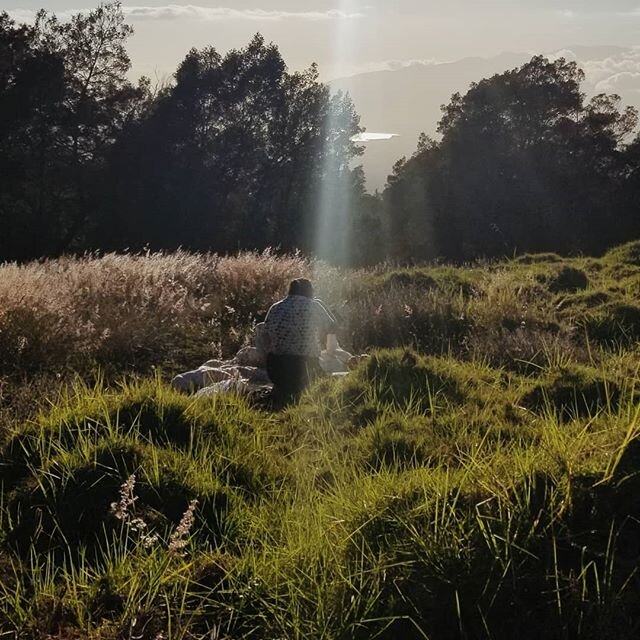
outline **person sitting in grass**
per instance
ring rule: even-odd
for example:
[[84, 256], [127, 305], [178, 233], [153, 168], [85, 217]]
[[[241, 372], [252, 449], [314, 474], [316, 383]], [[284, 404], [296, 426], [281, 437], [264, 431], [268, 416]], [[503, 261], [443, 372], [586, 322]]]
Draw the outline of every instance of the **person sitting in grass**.
[[337, 327], [336, 320], [319, 299], [315, 299], [311, 282], [307, 279], [302, 278], [291, 281], [287, 296], [270, 307], [264, 322], [267, 356], [267, 373], [273, 383], [275, 395], [285, 401], [291, 401], [301, 393], [311, 380], [321, 373], [319, 361], [320, 349], [320, 339], [327, 334], [335, 334]]

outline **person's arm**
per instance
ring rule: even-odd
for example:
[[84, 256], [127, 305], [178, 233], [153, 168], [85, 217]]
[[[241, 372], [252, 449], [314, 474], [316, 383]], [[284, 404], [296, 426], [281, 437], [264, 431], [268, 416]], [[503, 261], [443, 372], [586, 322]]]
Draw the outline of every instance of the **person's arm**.
[[255, 338], [254, 343], [256, 348], [264, 353], [271, 353], [273, 345], [271, 336], [265, 323], [261, 322], [256, 325], [254, 330]]
[[324, 332], [331, 334], [337, 333], [338, 328], [338, 323], [333, 315], [319, 298], [315, 298], [314, 301], [317, 312], [317, 317]]
[[262, 348], [267, 353], [272, 352], [275, 345], [275, 338], [273, 334], [273, 322], [278, 313], [273, 311], [277, 306], [278, 303], [274, 303], [268, 310], [264, 320], [261, 324], [262, 326], [261, 336]]

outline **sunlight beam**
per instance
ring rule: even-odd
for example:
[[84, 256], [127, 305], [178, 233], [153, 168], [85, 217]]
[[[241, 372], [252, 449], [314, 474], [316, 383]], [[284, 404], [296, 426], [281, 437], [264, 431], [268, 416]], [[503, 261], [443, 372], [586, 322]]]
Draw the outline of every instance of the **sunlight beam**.
[[[325, 138], [324, 162], [321, 187], [318, 195], [317, 214], [314, 236], [314, 253], [318, 258], [340, 264], [348, 264], [351, 241], [349, 230], [350, 202], [347, 182], [349, 167], [340, 166], [339, 145], [341, 132], [343, 136], [348, 132], [342, 131], [339, 120], [339, 114], [332, 110], [327, 125], [327, 134]], [[334, 22], [334, 32], [330, 65], [337, 70], [353, 60], [359, 24], [358, 20], [339, 19]], [[357, 3], [352, 0], [340, 0], [337, 10], [343, 15], [352, 15], [358, 11]]]

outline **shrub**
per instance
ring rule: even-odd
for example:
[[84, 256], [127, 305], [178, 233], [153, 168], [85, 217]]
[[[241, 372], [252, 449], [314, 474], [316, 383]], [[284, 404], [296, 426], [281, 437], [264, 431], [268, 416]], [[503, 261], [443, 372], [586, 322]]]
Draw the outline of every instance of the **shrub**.
[[[640, 555], [637, 399], [638, 349], [620, 341], [620, 324], [635, 325], [633, 297], [640, 267], [606, 262], [600, 271], [578, 261], [485, 264], [462, 270], [438, 267], [350, 272], [314, 265], [322, 294], [331, 303], [346, 299], [344, 345], [402, 344], [403, 348], [373, 352], [346, 378], [322, 378], [285, 411], [258, 411], [241, 398], [223, 395], [200, 399], [177, 394], [157, 380], [113, 384], [112, 374], [127, 368], [171, 367], [214, 348], [213, 341], [241, 344], [264, 309], [282, 293], [291, 274], [308, 273], [312, 265], [300, 259], [250, 255], [228, 258], [179, 255], [66, 259], [36, 265], [0, 267], [0, 343], [8, 348], [1, 366], [12, 375], [0, 377], [0, 420], [9, 428], [0, 445], [0, 633], [25, 637], [168, 637], [186, 628], [193, 637], [472, 638], [635, 638], [640, 600], [634, 581]], [[101, 357], [116, 363], [104, 383], [53, 393], [64, 380], [40, 371], [65, 366], [87, 373]], [[592, 345], [572, 326], [581, 312], [587, 320], [615, 317], [610, 331], [621, 348], [615, 352]], [[589, 270], [589, 288], [556, 295], [547, 286], [566, 267]], [[166, 545], [192, 500], [198, 500], [190, 545], [171, 555]], [[117, 519], [111, 507], [132, 472], [136, 477], [132, 520]], [[146, 548], [134, 517], [164, 539]], [[34, 337], [21, 357], [12, 345], [23, 335]], [[36, 372], [22, 388], [20, 371]], [[44, 318], [60, 341], [50, 343]]]
[[20, 266], [13, 264], [0, 265], [0, 373], [35, 370], [61, 371], [67, 367], [86, 373], [99, 364], [110, 373], [124, 370], [151, 371], [159, 362], [170, 368], [190, 368], [221, 352], [229, 356], [243, 345], [256, 321], [263, 317], [271, 303], [285, 292], [289, 279], [310, 273], [310, 263], [296, 256], [275, 256], [268, 252], [260, 254], [248, 253], [227, 257], [178, 251], [172, 254], [116, 255], [68, 257]]
[[195, 401], [168, 388], [156, 380], [138, 384], [125, 385], [118, 391], [106, 391], [98, 385], [94, 390], [79, 386], [73, 395], [60, 397], [58, 406], [16, 429], [0, 450], [0, 480], [7, 490], [31, 475], [32, 469], [48, 465], [49, 458], [80, 450], [90, 449], [109, 439], [129, 438], [136, 442], [151, 443], [156, 447], [176, 449], [188, 456], [206, 456], [208, 464], [219, 479], [250, 498], [285, 475], [284, 467], [278, 465], [267, 450], [254, 451], [252, 439], [256, 436], [247, 425], [260, 422], [259, 414], [248, 406], [245, 400], [230, 395]]
[[418, 290], [428, 290], [437, 287], [437, 283], [434, 277], [427, 272], [422, 270], [406, 270], [402, 271], [394, 271], [384, 276], [384, 286], [392, 290], [401, 287], [414, 287]]
[[549, 329], [526, 324], [516, 327], [491, 327], [481, 332], [477, 332], [468, 339], [466, 345], [470, 353], [475, 359], [483, 361], [494, 367], [503, 367], [511, 371], [528, 375], [537, 375], [547, 367], [555, 365], [557, 360], [585, 362], [589, 360], [588, 353], [575, 339], [575, 335], [565, 329], [559, 331], [554, 327]]
[[51, 460], [46, 470], [20, 484], [9, 496], [8, 507], [15, 525], [8, 531], [8, 542], [25, 554], [32, 548], [41, 551], [57, 550], [65, 554], [81, 545], [93, 548], [112, 538], [122, 525], [111, 513], [111, 504], [117, 501], [120, 488], [124, 481], [133, 474], [137, 476], [135, 514], [157, 531], [163, 534], [170, 524], [176, 525], [192, 499], [198, 499], [198, 526], [215, 544], [232, 538], [237, 525], [233, 518], [233, 505], [239, 500], [212, 475], [197, 468], [178, 453], [163, 451], [152, 452], [151, 448], [127, 439], [98, 443], [82, 456], [64, 456]]
[[590, 290], [576, 293], [562, 298], [558, 303], [556, 307], [557, 311], [567, 311], [572, 314], [579, 313], [584, 313], [585, 311], [595, 309], [604, 305], [610, 301], [612, 297], [611, 293], [597, 290], [595, 291]]
[[0, 372], [7, 374], [27, 374], [54, 369], [64, 369], [75, 364], [80, 356], [75, 349], [69, 352], [69, 346], [74, 337], [72, 327], [65, 323], [64, 319], [51, 311], [27, 306], [17, 306], [0, 309]]
[[[5, 484], [9, 486], [28, 472], [29, 468], [46, 463], [46, 456], [56, 451], [71, 451], [82, 441], [97, 441], [106, 437], [132, 436], [148, 439], [161, 445], [171, 443], [184, 446], [191, 441], [196, 426], [193, 417], [189, 415], [190, 400], [156, 382], [126, 387], [120, 392], [108, 392], [101, 386], [91, 389], [80, 384], [71, 395], [60, 395], [57, 403], [34, 422], [26, 422], [9, 437], [0, 452], [0, 476]], [[213, 436], [214, 428], [199, 425], [198, 432], [207, 431]]]
[[393, 414], [380, 417], [366, 429], [362, 431], [358, 438], [359, 444], [366, 466], [373, 470], [379, 470], [385, 467], [399, 469], [423, 466], [430, 458], [429, 444], [431, 429], [425, 418], [409, 418], [400, 414]]
[[382, 401], [403, 406], [414, 402], [428, 412], [434, 403], [446, 402], [461, 403], [465, 397], [465, 390], [459, 379], [445, 362], [433, 357], [425, 358], [410, 350], [395, 350], [384, 352], [378, 352], [366, 361], [362, 373], [367, 381], [377, 386]]
[[471, 322], [464, 312], [465, 304], [461, 298], [444, 294], [436, 289], [422, 291], [412, 286], [385, 292], [374, 292], [361, 298], [348, 302], [345, 309], [346, 319], [346, 342], [357, 352], [373, 346], [387, 348], [409, 345], [424, 352], [439, 354], [445, 353], [452, 349], [458, 349], [471, 329]]

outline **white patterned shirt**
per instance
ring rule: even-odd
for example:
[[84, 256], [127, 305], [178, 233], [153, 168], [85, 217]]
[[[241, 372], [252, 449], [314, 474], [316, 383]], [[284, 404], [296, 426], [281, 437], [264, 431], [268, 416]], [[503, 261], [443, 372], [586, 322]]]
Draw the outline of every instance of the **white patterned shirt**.
[[298, 295], [290, 295], [270, 307], [264, 322], [270, 345], [269, 352], [281, 355], [287, 354], [300, 356], [317, 357], [320, 352], [319, 341], [321, 332], [333, 330], [335, 321], [324, 307], [318, 300]]

